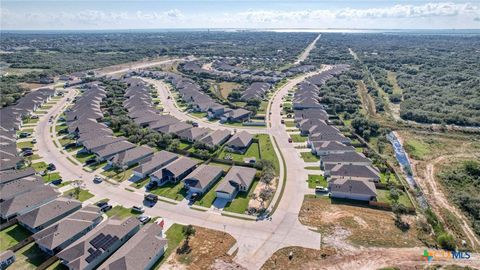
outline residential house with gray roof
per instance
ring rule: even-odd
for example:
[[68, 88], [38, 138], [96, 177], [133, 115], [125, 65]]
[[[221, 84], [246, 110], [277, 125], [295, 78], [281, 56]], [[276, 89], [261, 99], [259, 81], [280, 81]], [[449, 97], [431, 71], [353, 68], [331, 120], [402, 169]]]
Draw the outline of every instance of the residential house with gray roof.
[[127, 141], [120, 141], [113, 143], [105, 146], [100, 149], [93, 151], [91, 151], [95, 154], [98, 161], [104, 161], [108, 160], [117, 154], [136, 147], [136, 145]]
[[372, 166], [343, 164], [339, 164], [335, 165], [327, 165], [324, 173], [326, 177], [338, 178], [359, 179], [368, 180], [374, 182], [379, 182], [380, 178], [380, 174], [378, 170]]
[[14, 180], [26, 177], [35, 175], [36, 171], [31, 167], [28, 167], [28, 168], [20, 170], [15, 170], [1, 171], [0, 174], [0, 184], [4, 184]]
[[65, 266], [66, 266], [71, 270], [91, 270], [96, 268], [103, 261], [115, 252], [133, 236], [140, 229], [140, 223], [135, 217], [131, 217], [124, 220], [110, 219], [108, 221], [101, 224], [91, 232], [81, 239], [74, 243], [64, 250], [58, 253], [57, 256]]
[[253, 182], [256, 173], [256, 169], [252, 168], [237, 166], [232, 166], [231, 168], [225, 176], [221, 181], [216, 190], [216, 197], [224, 199], [231, 201], [235, 198], [238, 192], [247, 192]]
[[192, 127], [194, 128], [187, 129], [178, 133], [178, 137], [183, 140], [190, 142], [194, 142], [201, 139], [202, 138], [208, 134], [211, 130], [207, 128], [196, 127]]
[[63, 197], [60, 197], [43, 205], [31, 211], [21, 215], [17, 218], [20, 225], [33, 233], [35, 233], [47, 227], [69, 215], [78, 210], [82, 208], [82, 203], [76, 200], [71, 199]]
[[215, 130], [199, 140], [206, 145], [211, 148], [214, 148], [215, 146], [219, 146], [223, 144], [230, 138], [231, 134], [229, 130]]
[[4, 201], [24, 193], [28, 192], [41, 186], [44, 184], [43, 179], [38, 176], [34, 175], [14, 180], [0, 185], [0, 202]]
[[364, 156], [362, 153], [358, 153], [353, 151], [354, 152], [334, 153], [320, 157], [320, 167], [324, 170], [332, 169], [335, 165], [342, 164], [359, 165], [368, 166], [372, 165], [372, 161]]
[[49, 186], [44, 185], [25, 193], [23, 193], [0, 203], [0, 214], [1, 218], [6, 219], [12, 218], [17, 215], [21, 215], [55, 199], [58, 195], [55, 189]]
[[67, 247], [85, 235], [99, 224], [102, 220], [102, 213], [99, 207], [93, 205], [89, 205], [84, 207], [46, 228], [36, 233], [32, 236], [39, 248], [50, 255], [54, 255]]
[[332, 154], [340, 154], [350, 152], [355, 152], [355, 148], [352, 146], [343, 144], [343, 143], [336, 141], [313, 141], [315, 142], [311, 142], [310, 147], [312, 149], [312, 153], [316, 154], [318, 156], [326, 156]]
[[119, 153], [113, 156], [109, 161], [112, 166], [125, 169], [139, 163], [143, 160], [153, 155], [154, 152], [152, 148], [145, 146], [138, 146]]
[[142, 179], [148, 176], [155, 171], [156, 171], [177, 159], [179, 155], [163, 150], [156, 153], [149, 157], [145, 160], [137, 167], [133, 169], [133, 174], [139, 178]]
[[342, 178], [333, 178], [329, 183], [329, 188], [331, 198], [349, 199], [365, 201], [370, 201], [375, 199], [377, 195], [376, 188], [374, 183], [367, 180], [356, 179]]
[[154, 223], [150, 223], [141, 228], [132, 238], [101, 265], [97, 268], [100, 270], [146, 270], [153, 269], [154, 264], [158, 261], [165, 252], [168, 245], [168, 240], [162, 237], [162, 227], [159, 225]]
[[194, 160], [187, 157], [182, 156], [177, 159], [164, 167], [152, 173], [150, 176], [151, 181], [156, 183], [159, 187], [160, 186], [168, 182], [176, 183], [181, 180], [196, 168], [197, 162]]
[[210, 165], [203, 164], [198, 166], [195, 170], [185, 177], [183, 181], [185, 186], [191, 194], [196, 193], [203, 194], [208, 191], [209, 188], [221, 177], [223, 173], [223, 169], [221, 167]]
[[242, 131], [235, 133], [226, 144], [232, 151], [240, 153], [244, 153], [250, 146], [253, 140], [253, 135], [245, 131]]

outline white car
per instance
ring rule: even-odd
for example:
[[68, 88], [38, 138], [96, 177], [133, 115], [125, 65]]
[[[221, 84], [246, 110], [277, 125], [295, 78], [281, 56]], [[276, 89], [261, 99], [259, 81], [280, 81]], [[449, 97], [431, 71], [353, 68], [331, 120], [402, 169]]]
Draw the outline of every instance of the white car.
[[103, 182], [103, 178], [99, 177], [101, 176], [96, 175], [93, 180], [94, 183], [102, 183]]
[[141, 213], [144, 213], [145, 209], [143, 207], [139, 206], [133, 206], [132, 209], [133, 211]]
[[142, 215], [136, 218], [143, 224], [145, 224], [151, 220], [151, 217], [146, 215]]

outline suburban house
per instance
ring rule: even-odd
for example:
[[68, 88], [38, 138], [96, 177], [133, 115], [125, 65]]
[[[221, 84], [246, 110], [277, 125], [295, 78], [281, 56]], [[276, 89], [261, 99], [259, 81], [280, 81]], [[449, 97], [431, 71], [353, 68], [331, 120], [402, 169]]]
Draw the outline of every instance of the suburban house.
[[169, 241], [162, 237], [162, 232], [163, 228], [159, 225], [154, 223], [150, 223], [141, 228], [132, 238], [101, 265], [97, 268], [100, 270], [146, 270], [153, 269], [154, 264], [156, 263], [165, 252]]
[[85, 150], [89, 152], [101, 149], [107, 145], [121, 141], [123, 141], [127, 140], [126, 138], [122, 136], [118, 137], [110, 136], [99, 136], [83, 141], [82, 144], [83, 145]]
[[169, 125], [160, 127], [155, 129], [157, 131], [161, 133], [168, 134], [177, 134], [185, 130], [192, 128], [192, 125], [185, 122], [179, 122]]
[[248, 100], [255, 99], [259, 99], [263, 100], [267, 91], [271, 88], [271, 84], [264, 82], [254, 82], [248, 86], [242, 94], [241, 99], [246, 101]]
[[226, 145], [230, 150], [234, 152], [243, 153], [248, 149], [251, 144], [253, 140], [253, 135], [245, 131], [241, 131], [234, 134], [226, 144]]
[[250, 116], [252, 112], [241, 108], [237, 109], [235, 109], [224, 114], [220, 117], [220, 121], [223, 122], [242, 122], [248, 120], [249, 120]]
[[340, 164], [336, 164], [331, 167], [327, 165], [324, 174], [327, 177], [331, 176], [333, 178], [340, 178], [357, 179], [368, 180], [374, 182], [379, 182], [380, 178], [379, 171], [373, 167], [369, 165], [365, 166], [366, 165], [360, 165]]
[[208, 134], [211, 130], [207, 128], [196, 127], [192, 127], [194, 128], [187, 129], [178, 133], [178, 137], [183, 140], [190, 142], [193, 142], [199, 140]]
[[183, 182], [185, 186], [189, 191], [191, 193], [196, 193], [203, 194], [221, 177], [223, 173], [223, 169], [221, 167], [209, 165], [202, 164], [192, 172], [184, 178]]
[[336, 178], [329, 181], [329, 186], [330, 196], [334, 198], [349, 199], [365, 201], [370, 201], [375, 199], [377, 195], [376, 188], [374, 183], [366, 180], [354, 179], [350, 179], [346, 178], [340, 179]]
[[226, 142], [230, 137], [231, 136], [230, 131], [226, 130], [216, 130], [199, 140], [206, 145], [211, 148], [214, 148], [215, 146], [219, 146]]
[[21, 170], [15, 170], [1, 171], [0, 174], [0, 184], [4, 184], [14, 180], [26, 177], [35, 175], [36, 171], [31, 167]]
[[336, 141], [313, 141], [315, 142], [311, 142], [310, 147], [312, 149], [312, 153], [318, 156], [326, 156], [332, 154], [340, 154], [350, 152], [355, 152], [355, 148], [352, 146], [346, 145], [340, 142]]
[[38, 207], [55, 199], [58, 195], [55, 189], [49, 186], [44, 185], [30, 191], [11, 198], [0, 203], [0, 216], [4, 219], [8, 219], [17, 215], [21, 215], [30, 211]]
[[60, 197], [33, 210], [24, 214], [20, 215], [17, 219], [20, 225], [33, 233], [37, 232], [49, 226], [54, 223], [78, 210], [82, 207], [82, 203], [76, 200], [69, 199], [64, 197]]
[[11, 250], [7, 250], [0, 253], [0, 269], [7, 269], [10, 265], [14, 263], [16, 258], [15, 253]]
[[320, 157], [320, 168], [324, 170], [328, 170], [332, 169], [336, 165], [343, 164], [368, 166], [372, 165], [372, 161], [364, 156], [362, 153], [352, 152], [346, 152], [342, 153], [331, 154]]
[[120, 141], [107, 145], [100, 149], [93, 151], [98, 161], [100, 162], [108, 160], [117, 154], [136, 147], [136, 145], [127, 141]]
[[26, 177], [14, 180], [4, 184], [0, 184], [0, 202], [4, 201], [24, 193], [28, 192], [41, 186], [43, 186], [44, 182], [42, 178], [38, 176], [34, 175], [32, 176]]
[[295, 121], [300, 121], [304, 119], [317, 119], [321, 120], [326, 121], [329, 119], [328, 113], [323, 109], [319, 108], [313, 108], [311, 109], [294, 110], [294, 117]]
[[54, 255], [79, 239], [90, 231], [102, 221], [102, 213], [99, 207], [92, 205], [88, 205], [68, 216], [56, 223], [36, 233], [32, 236], [39, 248], [50, 255]]
[[337, 133], [318, 133], [310, 134], [308, 137], [307, 146], [310, 146], [313, 142], [326, 141], [337, 141], [346, 145], [351, 145], [351, 139], [350, 139], [339, 132]]
[[219, 185], [216, 190], [216, 197], [224, 199], [231, 201], [235, 198], [238, 192], [247, 192], [254, 180], [256, 172], [254, 168], [243, 167], [239, 166], [232, 166], [228, 173], [221, 181]]
[[208, 119], [217, 119], [224, 115], [224, 114], [228, 113], [233, 110], [223, 105], [217, 104], [211, 105], [207, 112], [207, 115]]
[[96, 268], [101, 262], [107, 258], [117, 250], [125, 243], [139, 230], [140, 223], [135, 217], [131, 217], [124, 220], [110, 219], [97, 227], [94, 232], [89, 233], [88, 237], [83, 238], [57, 254], [57, 256], [65, 266], [72, 270], [91, 270]]
[[179, 155], [163, 150], [162, 150], [149, 157], [137, 167], [133, 169], [133, 174], [141, 179], [142, 179], [148, 176], [153, 172], [163, 167], [177, 159]]
[[123, 152], [121, 152], [115, 155], [108, 161], [112, 166], [125, 169], [128, 168], [153, 155], [154, 152], [152, 148], [144, 146], [137, 146], [137, 147], [129, 149]]
[[159, 187], [167, 182], [175, 183], [181, 180], [196, 168], [197, 162], [194, 160], [187, 157], [182, 156], [177, 159], [164, 167], [152, 173], [150, 176], [151, 181], [156, 183]]

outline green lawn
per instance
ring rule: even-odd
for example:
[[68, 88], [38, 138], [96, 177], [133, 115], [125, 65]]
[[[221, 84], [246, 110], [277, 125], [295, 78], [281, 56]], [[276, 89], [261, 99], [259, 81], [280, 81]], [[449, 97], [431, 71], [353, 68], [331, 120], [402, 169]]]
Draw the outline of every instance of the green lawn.
[[34, 132], [34, 129], [32, 128], [26, 128], [24, 129], [19, 130], [15, 133], [18, 135], [23, 132], [32, 133]]
[[119, 218], [120, 219], [124, 219], [131, 216], [137, 216], [141, 213], [134, 212], [131, 208], [126, 208], [120, 205], [116, 205], [110, 210], [106, 212], [106, 214], [108, 217], [112, 217], [114, 216]]
[[315, 162], [319, 161], [319, 158], [310, 152], [301, 152], [301, 156], [304, 161], [307, 162]]
[[431, 151], [429, 145], [420, 141], [413, 139], [407, 139], [405, 142], [404, 146], [407, 153], [413, 158], [419, 160], [423, 160], [426, 155], [430, 154]]
[[32, 160], [37, 160], [42, 158], [37, 154], [33, 154], [33, 155], [26, 157], [28, 159], [34, 161]]
[[46, 170], [47, 166], [47, 164], [45, 162], [41, 161], [42, 162], [32, 163], [31, 166], [35, 171], [40, 172]]
[[216, 198], [216, 193], [215, 191], [219, 185], [221, 178], [215, 185], [211, 187], [209, 191], [203, 195], [201, 199], [196, 201], [194, 204], [200, 206], [207, 207], [207, 208], [211, 207], [211, 206]]
[[320, 166], [308, 166], [303, 169], [310, 170], [320, 170]]
[[68, 128], [68, 126], [64, 125], [55, 125], [55, 131], [58, 133], [60, 131]]
[[295, 127], [295, 122], [293, 121], [289, 121], [285, 120], [284, 123], [286, 127]]
[[34, 124], [38, 122], [39, 121], [38, 117], [37, 119], [27, 119], [22, 121], [23, 124]]
[[168, 258], [173, 251], [175, 251], [184, 238], [183, 229], [184, 226], [179, 224], [174, 223], [165, 233], [165, 236], [168, 241], [168, 245], [166, 250], [163, 256], [153, 265], [152, 269], [158, 269], [163, 262]]
[[58, 172], [54, 172], [52, 173], [48, 173], [47, 175], [43, 176], [42, 177], [45, 183], [48, 183], [54, 180], [61, 179], [60, 173]]
[[35, 269], [39, 266], [50, 257], [38, 248], [38, 247], [35, 243], [31, 243], [16, 252], [15, 251], [16, 259], [15, 263], [10, 266], [10, 269], [17, 269], [26, 270]]
[[151, 178], [147, 177], [134, 183], [130, 184], [130, 186], [135, 188], [138, 189], [142, 188], [143, 187], [148, 183], [149, 183], [150, 179]]
[[290, 136], [293, 142], [306, 142], [308, 140], [308, 136], [303, 136], [299, 134], [290, 134]]
[[260, 159], [259, 148], [259, 144], [257, 143], [252, 143], [244, 154], [233, 153], [229, 152], [224, 149], [222, 151], [219, 156], [220, 159], [224, 159], [226, 155], [227, 156], [231, 156], [233, 161], [240, 162], [244, 163], [244, 158], [249, 157], [254, 157], [258, 160]]
[[95, 155], [90, 153], [84, 152], [80, 153], [78, 153], [74, 156], [80, 163], [84, 163], [88, 160], [95, 157]]
[[97, 170], [99, 168], [104, 167], [107, 163], [107, 161], [104, 161], [96, 164], [90, 165], [88, 167], [93, 170]]
[[0, 252], [3, 251], [7, 250], [8, 248], [12, 247], [29, 236], [31, 233], [18, 224], [15, 224], [15, 225], [8, 227], [1, 231], [0, 232]]
[[181, 181], [175, 184], [168, 182], [164, 185], [153, 190], [151, 190], [151, 193], [168, 198], [180, 201], [184, 199], [187, 194], [186, 189], [183, 189], [183, 184]]
[[309, 173], [307, 183], [308, 181], [308, 187], [312, 189], [313, 189], [317, 186], [327, 187], [327, 182], [323, 176], [319, 175], [312, 175], [310, 174]]
[[275, 168], [277, 174], [279, 174], [279, 161], [277, 156], [274, 150], [272, 142], [268, 134], [257, 134], [256, 137], [258, 139], [260, 147], [260, 151], [261, 159], [269, 160], [270, 161], [274, 164]]
[[25, 141], [23, 142], [17, 142], [17, 147], [21, 149], [22, 148], [33, 148], [34, 144], [33, 145], [32, 141]]
[[67, 137], [62, 137], [64, 138], [59, 139], [59, 141], [62, 147], [63, 146], [64, 146], [70, 143], [74, 143], [75, 141]]
[[254, 191], [257, 184], [258, 184], [258, 180], [256, 178], [247, 192], [242, 192], [238, 193], [237, 197], [231, 202], [228, 203], [224, 209], [225, 211], [237, 213], [242, 214], [244, 214], [247, 210], [250, 199], [249, 195]]
[[264, 114], [266, 113], [267, 105], [268, 107], [268, 102], [264, 101], [262, 101], [259, 108], [258, 107], [257, 114]]
[[[392, 201], [390, 197], [390, 191], [388, 190], [381, 189], [377, 189], [377, 201], [380, 202], [392, 204]], [[413, 207], [413, 206], [408, 196], [402, 191], [400, 196], [398, 202], [406, 206], [407, 207]]]
[[396, 183], [397, 181], [395, 174], [391, 173], [388, 175], [385, 173], [380, 173], [380, 183], [386, 184], [390, 182], [391, 183]]
[[74, 193], [75, 189], [75, 188], [69, 190], [64, 192], [64, 195], [71, 196], [71, 197], [76, 199], [82, 202], [87, 200], [93, 197], [95, 196], [89, 192], [90, 191], [84, 189], [80, 189], [80, 192], [77, 198]]
[[129, 179], [132, 174], [133, 169], [134, 167], [131, 168], [124, 171], [123, 171], [119, 169], [110, 169], [106, 171], [101, 172], [101, 174], [114, 180], [118, 182], [121, 182], [126, 180]]
[[68, 270], [68, 268], [62, 264], [60, 260], [57, 260], [57, 261], [47, 268], [47, 270]]
[[190, 112], [192, 113], [188, 113], [191, 115], [198, 118], [203, 118], [207, 116], [207, 113], [203, 112]]

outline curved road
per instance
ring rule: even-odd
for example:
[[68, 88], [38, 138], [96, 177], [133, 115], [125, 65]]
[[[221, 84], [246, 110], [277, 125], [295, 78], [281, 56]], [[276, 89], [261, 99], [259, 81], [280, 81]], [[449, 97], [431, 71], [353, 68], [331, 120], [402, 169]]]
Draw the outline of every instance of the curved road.
[[[271, 135], [277, 142], [287, 165], [287, 178], [284, 193], [274, 214], [271, 221], [250, 221], [223, 216], [216, 212], [211, 211], [203, 212], [190, 209], [186, 204], [182, 203], [175, 205], [159, 201], [153, 208], [146, 209], [146, 214], [154, 216], [160, 216], [166, 219], [167, 224], [176, 223], [190, 224], [227, 232], [237, 240], [238, 252], [235, 261], [249, 269], [258, 269], [279, 248], [290, 246], [300, 246], [310, 248], [318, 248], [320, 244], [320, 234], [310, 230], [298, 222], [298, 216], [303, 200], [308, 188], [305, 180], [307, 175], [300, 157], [291, 144], [288, 143], [288, 135], [284, 126], [280, 124], [282, 96], [288, 93], [290, 89], [311, 73], [291, 80], [277, 91], [268, 107], [268, 111], [273, 113], [268, 119], [271, 124], [271, 128], [261, 130]], [[67, 159], [68, 154], [54, 145], [55, 129], [50, 132], [51, 124], [47, 121], [51, 116], [58, 117], [66, 107], [68, 98], [72, 99], [77, 91], [70, 91], [58, 103], [51, 108], [47, 114], [40, 119], [36, 128], [38, 153], [46, 163], [55, 163], [58, 170], [65, 179], [71, 180], [76, 179], [83, 180], [83, 185], [94, 194], [96, 199], [109, 198], [111, 202], [121, 204], [126, 207], [141, 204], [143, 200], [143, 193], [126, 191], [122, 185], [112, 185], [106, 182], [95, 184], [91, 181], [96, 173], [84, 171], [81, 165], [76, 165]], [[283, 179], [283, 174], [285, 170], [282, 165], [280, 179]]]

